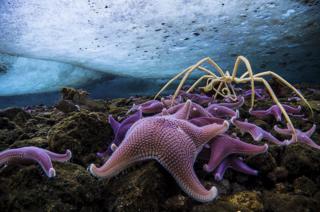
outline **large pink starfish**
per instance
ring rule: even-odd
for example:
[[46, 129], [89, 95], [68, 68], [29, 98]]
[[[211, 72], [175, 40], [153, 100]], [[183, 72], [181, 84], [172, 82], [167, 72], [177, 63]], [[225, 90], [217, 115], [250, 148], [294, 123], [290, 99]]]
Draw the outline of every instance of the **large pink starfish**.
[[98, 168], [93, 164], [90, 165], [89, 169], [92, 174], [97, 177], [112, 177], [127, 167], [138, 161], [150, 159], [155, 159], [164, 167], [168, 170], [183, 190], [191, 197], [201, 202], [205, 202], [213, 200], [217, 195], [217, 190], [214, 186], [209, 190], [205, 189], [195, 174], [193, 167], [197, 155], [205, 144], [217, 135], [224, 133], [228, 129], [229, 125], [226, 121], [222, 124], [211, 124], [201, 127], [199, 127], [187, 121], [193, 105], [189, 99], [182, 108], [172, 115], [158, 116], [144, 118], [136, 122], [129, 130], [124, 140], [104, 165]]

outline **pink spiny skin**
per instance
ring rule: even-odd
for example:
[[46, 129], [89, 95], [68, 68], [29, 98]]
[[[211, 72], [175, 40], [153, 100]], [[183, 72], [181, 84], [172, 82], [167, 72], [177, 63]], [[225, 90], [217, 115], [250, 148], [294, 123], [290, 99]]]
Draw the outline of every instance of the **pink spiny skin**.
[[[281, 114], [282, 114], [280, 109], [278, 105], [274, 105], [269, 108], [265, 110], [249, 110], [250, 115], [252, 115], [258, 118], [263, 118], [270, 115], [273, 115], [277, 121], [281, 121], [282, 119]], [[301, 110], [301, 106], [295, 107], [297, 108], [287, 105], [284, 104], [282, 105], [285, 110], [288, 114], [288, 115], [292, 114], [296, 114], [300, 112]]]
[[243, 133], [249, 133], [255, 141], [260, 141], [263, 139], [264, 139], [272, 143], [279, 145], [284, 145], [287, 143], [279, 141], [277, 138], [276, 138], [270, 133], [264, 130], [260, 127], [254, 124], [250, 123], [246, 121], [239, 121], [234, 116], [231, 120], [231, 123], [235, 126]]
[[91, 174], [97, 177], [112, 177], [127, 167], [139, 161], [151, 159], [155, 159], [164, 167], [168, 170], [183, 190], [190, 196], [196, 200], [202, 202], [207, 202], [213, 200], [217, 195], [217, 190], [214, 186], [210, 190], [206, 190], [201, 184], [194, 171], [193, 166], [198, 153], [207, 142], [217, 135], [225, 132], [229, 126], [228, 122], [224, 122], [222, 125], [216, 124], [212, 124], [201, 127], [197, 127], [186, 120], [190, 114], [191, 108], [191, 101], [187, 101], [183, 109], [173, 115], [146, 117], [136, 122], [129, 130], [124, 140], [105, 164], [98, 168], [92, 163], [89, 168]]
[[128, 114], [135, 111], [140, 110], [145, 114], [151, 114], [160, 113], [164, 107], [164, 105], [161, 101], [155, 100], [150, 100], [146, 102], [139, 105], [135, 105], [135, 103], [130, 110], [126, 113]]
[[214, 172], [214, 176], [216, 181], [220, 181], [222, 180], [226, 170], [229, 168], [242, 173], [250, 175], [258, 175], [258, 171], [253, 169], [243, 162], [243, 159], [234, 155], [232, 155], [225, 158], [216, 169]]
[[110, 114], [108, 120], [113, 130], [115, 136], [111, 144], [106, 151], [97, 153], [97, 156], [101, 158], [105, 158], [111, 155], [114, 151], [114, 149], [118, 147], [124, 138], [127, 132], [132, 125], [137, 121], [142, 118], [142, 114], [141, 110], [138, 110], [137, 112], [129, 116], [124, 120], [121, 123], [117, 122]]
[[[289, 139], [287, 142], [289, 144], [296, 142], [300, 142], [317, 149], [320, 149], [320, 145], [317, 144], [310, 138], [315, 131], [316, 129], [316, 125], [314, 124], [310, 129], [305, 132], [300, 131], [302, 130], [296, 129], [295, 128], [297, 136], [295, 141], [293, 135], [290, 141]], [[282, 129], [275, 125], [274, 128], [275, 131], [280, 134], [285, 135], [292, 135], [293, 131], [293, 129], [288, 126], [288, 128], [286, 129]]]
[[13, 149], [3, 150], [5, 151], [0, 152], [0, 166], [17, 163], [34, 162], [38, 163], [49, 178], [54, 177], [56, 174], [55, 170], [52, 165], [52, 161], [63, 162], [69, 161], [72, 156], [71, 150], [67, 150], [65, 154], [58, 154], [45, 149], [44, 149], [37, 147], [31, 146], [29, 147], [25, 147]]
[[238, 111], [235, 111], [227, 107], [223, 106], [220, 105], [222, 104], [210, 104], [206, 109], [212, 116], [220, 118], [225, 118], [238, 117]]
[[184, 91], [180, 91], [180, 95], [185, 98], [188, 99], [192, 100], [191, 101], [200, 105], [208, 105], [211, 101], [212, 98], [203, 94], [187, 93]]
[[247, 143], [244, 142], [238, 139], [236, 139], [224, 134], [225, 135], [219, 135], [212, 139], [211, 144], [211, 153], [209, 162], [203, 166], [203, 169], [208, 172], [211, 172], [216, 169], [219, 164], [228, 156], [232, 154], [244, 154], [253, 155], [266, 152], [268, 148], [267, 144], [260, 146], [255, 145]]
[[[219, 104], [215, 103], [215, 105], [217, 105], [229, 108], [233, 110], [235, 110], [239, 109], [243, 105], [245, 101], [244, 102], [244, 97], [242, 96], [238, 96], [237, 98], [237, 102], [233, 102], [217, 103]], [[209, 106], [211, 106], [210, 104]]]

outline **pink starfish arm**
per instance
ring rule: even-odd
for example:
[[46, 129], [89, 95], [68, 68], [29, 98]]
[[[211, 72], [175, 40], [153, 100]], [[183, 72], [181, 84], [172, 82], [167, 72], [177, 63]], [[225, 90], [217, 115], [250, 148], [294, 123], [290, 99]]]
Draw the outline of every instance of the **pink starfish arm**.
[[[208, 112], [200, 105], [192, 102], [192, 107], [190, 113], [189, 119], [190, 117], [190, 119], [198, 117], [212, 117], [212, 115]], [[186, 103], [181, 103], [163, 111], [159, 115], [159, 116], [164, 115], [173, 114], [178, 112], [185, 104]]]
[[199, 94], [187, 93], [183, 91], [179, 92], [181, 93], [181, 96], [191, 100], [191, 101], [196, 103], [200, 105], [206, 105], [211, 101], [211, 97], [204, 95]]
[[150, 100], [146, 102], [139, 105], [135, 105], [135, 103], [130, 110], [128, 110], [127, 114], [134, 112], [140, 109], [143, 112], [141, 113], [147, 114], [160, 113], [164, 107], [163, 103], [161, 101], [155, 100]]
[[281, 114], [281, 110], [275, 105], [266, 110], [254, 110], [250, 109], [249, 111], [250, 115], [252, 115], [258, 118], [263, 118], [267, 116], [272, 115], [276, 118], [277, 121], [281, 121], [282, 119]]
[[290, 106], [285, 104], [282, 105], [283, 107], [286, 111], [286, 112], [294, 114], [296, 114], [301, 112], [301, 106], [295, 107]]
[[[170, 117], [158, 116], [156, 117], [150, 117], [139, 120], [129, 131], [125, 139], [104, 165], [98, 168], [93, 164], [90, 165], [89, 170], [94, 176], [101, 177], [110, 177], [115, 175], [125, 168], [138, 161], [149, 159], [155, 159], [164, 167], [168, 170], [183, 190], [190, 196], [199, 201], [204, 202], [213, 200], [217, 196], [217, 191], [214, 186], [208, 191], [202, 186], [194, 172], [193, 167], [198, 150], [197, 144], [207, 142], [220, 131], [215, 124], [214, 124], [199, 128], [187, 121]], [[193, 140], [191, 139], [197, 139], [197, 143]], [[200, 142], [203, 138], [205, 140]], [[211, 125], [211, 130], [209, 130]]]
[[204, 170], [208, 172], [212, 172], [222, 161], [225, 158], [231, 154], [250, 154], [252, 155], [266, 152], [268, 148], [268, 145], [266, 144], [262, 146], [253, 145], [253, 144], [246, 143], [238, 139], [235, 139], [227, 135], [219, 135], [212, 140], [211, 145], [211, 153], [209, 163], [204, 165]]
[[0, 165], [8, 164], [13, 163], [17, 163], [28, 162], [33, 161], [39, 164], [48, 177], [54, 177], [56, 174], [55, 169], [53, 168], [51, 160], [57, 161], [60, 162], [64, 162], [70, 159], [71, 157], [71, 153], [68, 149], [65, 154], [57, 154], [41, 148], [31, 146], [29, 147], [21, 147], [23, 148], [10, 149], [0, 152]]

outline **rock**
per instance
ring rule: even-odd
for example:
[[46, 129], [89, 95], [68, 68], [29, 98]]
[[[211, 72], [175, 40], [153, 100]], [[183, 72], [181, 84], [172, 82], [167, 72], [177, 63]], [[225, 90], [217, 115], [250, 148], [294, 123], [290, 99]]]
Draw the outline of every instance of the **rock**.
[[46, 148], [48, 147], [48, 143], [47, 139], [40, 137], [35, 137], [33, 138], [22, 140], [15, 141], [11, 146], [10, 144], [10, 148], [18, 148], [28, 146], [34, 146], [42, 148]]
[[101, 114], [87, 112], [86, 110], [81, 112], [73, 113], [72, 115], [62, 120], [52, 127], [49, 132], [48, 135], [49, 146], [50, 150], [57, 152], [63, 152], [67, 149], [71, 150], [73, 154], [73, 162], [86, 166], [87, 166], [89, 162], [97, 162], [96, 152], [101, 151], [102, 147], [107, 148], [107, 141], [110, 141], [113, 134], [109, 124], [106, 123], [106, 118], [104, 115], [104, 119], [99, 118]]
[[263, 209], [263, 204], [260, 192], [252, 191], [243, 191], [234, 194], [230, 196], [226, 197], [227, 201], [228, 202], [235, 206], [238, 210], [260, 211]]
[[268, 174], [268, 178], [275, 182], [279, 182], [284, 181], [287, 179], [288, 174], [288, 170], [284, 167], [280, 166], [281, 167], [276, 167], [272, 172]]
[[311, 179], [316, 178], [319, 176], [320, 172], [320, 151], [312, 148], [306, 145], [298, 143], [295, 143], [288, 146], [287, 147], [284, 153], [284, 155], [283, 159], [281, 163], [288, 171], [288, 176], [291, 178], [295, 178], [303, 175], [310, 178]]
[[218, 199], [219, 200], [212, 200], [214, 201], [206, 204], [201, 204], [193, 206], [191, 211], [194, 212], [211, 212], [215, 211], [224, 212], [233, 211], [237, 211], [237, 207], [236, 207], [228, 202], [227, 201]]
[[250, 157], [246, 159], [247, 164], [253, 168], [259, 171], [259, 175], [265, 175], [273, 170], [277, 165], [276, 161], [273, 157], [268, 151], [267, 153], [254, 156], [250, 156]]
[[264, 211], [277, 211], [281, 212], [294, 211], [318, 211], [320, 210], [320, 206], [318, 202], [316, 200], [300, 195], [284, 194], [266, 191], [263, 196], [264, 206]]
[[104, 201], [105, 197], [103, 197], [103, 182], [93, 179], [84, 168], [78, 165], [70, 163], [54, 163], [54, 167], [56, 170], [57, 176], [52, 179], [47, 178], [36, 165], [23, 166], [19, 167], [15, 166], [9, 166], [0, 173], [0, 210], [5, 211], [78, 211], [89, 207], [93, 210], [99, 210], [100, 205], [99, 201]]
[[[125, 174], [119, 175], [115, 178], [112, 179], [108, 185], [108, 190], [110, 191], [110, 195], [111, 196], [107, 197], [108, 204], [106, 205], [110, 211], [160, 211], [162, 205], [168, 197], [170, 189], [172, 190], [167, 183], [167, 179], [170, 181], [174, 181], [174, 179], [163, 173], [159, 165], [155, 162], [150, 161], [140, 165], [132, 171], [125, 171]], [[175, 195], [179, 195], [176, 192]]]
[[56, 106], [55, 107], [59, 110], [65, 113], [71, 113], [69, 112], [79, 111], [79, 106], [76, 106], [72, 101], [68, 100], [60, 100]]
[[20, 108], [6, 108], [8, 109], [0, 110], [0, 117], [5, 117], [9, 119], [11, 121], [20, 126], [23, 126], [25, 124], [27, 120], [31, 118], [31, 115], [22, 109]]
[[294, 184], [293, 182], [294, 188], [294, 193], [296, 194], [300, 194], [308, 196], [311, 196], [316, 193], [318, 189], [316, 184], [311, 180], [308, 178], [304, 176], [303, 176], [294, 180]]

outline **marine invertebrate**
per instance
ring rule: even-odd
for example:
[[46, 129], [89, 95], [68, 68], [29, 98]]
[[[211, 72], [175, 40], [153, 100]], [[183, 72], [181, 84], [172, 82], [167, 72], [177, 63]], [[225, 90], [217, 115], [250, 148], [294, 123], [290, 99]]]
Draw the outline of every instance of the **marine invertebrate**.
[[[249, 111], [250, 115], [252, 115], [258, 118], [263, 118], [270, 115], [274, 116], [277, 121], [281, 121], [282, 119], [282, 112], [279, 106], [278, 105], [274, 105], [269, 108], [265, 110], [254, 110], [250, 109]], [[295, 107], [294, 107], [287, 105], [284, 104], [282, 105], [285, 110], [288, 114], [289, 115], [300, 113], [301, 110], [301, 106]]]
[[[297, 133], [297, 139], [290, 138], [292, 139], [290, 140], [285, 141], [289, 144], [295, 142], [300, 142], [312, 147], [320, 150], [320, 145], [316, 144], [311, 138], [312, 134], [314, 133], [316, 129], [316, 125], [314, 124], [310, 129], [305, 132], [302, 131], [298, 129], [294, 129]], [[280, 134], [285, 135], [291, 135], [293, 130], [289, 127], [291, 126], [287, 126], [287, 129], [284, 129], [280, 128], [276, 125], [275, 124], [274, 129], [275, 131]]]
[[258, 175], [258, 171], [253, 169], [246, 164], [243, 160], [244, 159], [235, 155], [230, 155], [224, 159], [216, 169], [214, 172], [214, 177], [216, 181], [221, 181], [223, 178], [224, 174], [228, 168], [232, 168], [232, 169], [245, 174], [252, 175]]
[[[213, 92], [213, 97], [214, 99], [219, 95], [223, 97], [228, 97], [235, 100], [237, 95], [233, 87], [232, 83], [238, 84], [251, 83], [251, 110], [254, 106], [255, 94], [255, 82], [262, 83], [265, 87], [272, 99], [279, 108], [283, 115], [286, 121], [293, 130], [294, 128], [292, 122], [285, 109], [279, 101], [276, 95], [267, 81], [262, 77], [270, 76], [276, 79], [281, 83], [291, 89], [297, 96], [301, 98], [304, 103], [308, 106], [313, 115], [313, 111], [310, 105], [301, 93], [293, 86], [279, 75], [271, 71], [262, 72], [260, 73], [254, 74], [248, 59], [243, 56], [238, 56], [236, 59], [233, 70], [231, 75], [228, 71], [225, 72], [220, 68], [218, 64], [214, 62], [211, 58], [207, 57], [199, 61], [195, 64], [190, 66], [175, 76], [165, 84], [159, 92], [155, 95], [155, 99], [173, 82], [180, 77], [182, 78], [172, 98], [172, 102], [176, 98], [184, 84], [192, 72], [199, 70], [206, 74], [202, 76], [187, 90], [187, 94], [195, 88], [204, 80], [207, 80], [205, 87], [203, 87], [204, 91], [209, 92]], [[239, 77], [237, 77], [238, 70], [241, 63], [245, 65], [246, 69], [245, 73]], [[207, 68], [203, 66], [206, 62], [211, 66], [218, 72], [220, 76], [217, 75]], [[292, 131], [295, 139], [297, 138], [295, 130]]]
[[39, 164], [45, 173], [49, 178], [53, 177], [57, 174], [56, 173], [55, 169], [53, 168], [52, 161], [63, 162], [69, 161], [72, 156], [71, 150], [67, 150], [66, 153], [62, 154], [58, 154], [42, 148], [31, 146], [27, 146], [29, 147], [24, 147], [20, 148], [4, 150], [5, 151], [0, 152], [0, 166], [7, 166], [8, 164], [17, 163], [26, 163], [35, 162]]
[[227, 135], [219, 135], [212, 139], [210, 146], [211, 150], [211, 153], [209, 161], [209, 162], [203, 166], [203, 169], [208, 172], [210, 172], [214, 171], [223, 160], [228, 156], [235, 154], [246, 154], [253, 155], [266, 152], [268, 148], [268, 145], [266, 144], [260, 146], [247, 143], [244, 142], [238, 139], [233, 138]]
[[143, 111], [141, 112], [147, 114], [152, 114], [161, 112], [164, 107], [164, 105], [161, 101], [155, 100], [150, 100], [148, 101], [138, 105], [133, 104], [133, 105], [129, 111], [126, 113], [128, 114], [135, 111], [139, 110]]
[[117, 122], [110, 114], [108, 120], [113, 130], [115, 136], [111, 144], [107, 149], [106, 151], [102, 152], [98, 152], [97, 155], [102, 158], [104, 158], [111, 155], [120, 144], [124, 138], [127, 132], [133, 124], [137, 121], [142, 118], [142, 112], [139, 108], [139, 110], [133, 114], [129, 116], [124, 120], [121, 123]]
[[237, 117], [238, 115], [238, 111], [235, 111], [231, 109], [228, 107], [223, 106], [219, 104], [211, 104], [213, 105], [209, 105], [206, 109], [210, 114], [216, 117], [222, 118], [229, 117]]
[[222, 124], [211, 124], [199, 127], [187, 121], [192, 105], [189, 99], [181, 109], [172, 115], [146, 117], [136, 122], [129, 130], [124, 140], [108, 160], [102, 166], [98, 168], [92, 163], [89, 167], [90, 172], [97, 177], [112, 177], [122, 170], [136, 162], [149, 159], [155, 159], [164, 167], [168, 170], [183, 190], [190, 196], [199, 201], [204, 202], [213, 200], [217, 194], [217, 190], [214, 186], [208, 191], [202, 186], [193, 169], [193, 165], [197, 155], [205, 144], [217, 135], [223, 133], [228, 129], [229, 125], [226, 121]]
[[238, 120], [234, 117], [231, 119], [231, 123], [237, 127], [242, 133], [249, 133], [255, 141], [260, 141], [263, 139], [278, 145], [283, 145], [287, 143], [285, 142], [281, 142], [270, 133], [264, 130], [260, 127], [254, 124], [248, 122], [247, 120], [243, 122]]

